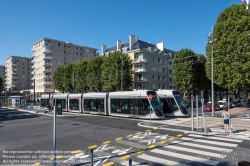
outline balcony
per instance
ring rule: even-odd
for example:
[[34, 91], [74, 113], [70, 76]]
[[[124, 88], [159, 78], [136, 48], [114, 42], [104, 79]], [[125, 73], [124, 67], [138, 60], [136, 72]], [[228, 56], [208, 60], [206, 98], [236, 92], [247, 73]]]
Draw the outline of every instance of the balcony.
[[16, 88], [18, 86], [14, 84], [13, 83], [11, 87], [14, 88]]
[[52, 70], [50, 69], [44, 69], [43, 72], [48, 73], [52, 72]]
[[47, 48], [43, 48], [42, 52], [45, 53], [53, 53], [53, 51]]
[[32, 76], [34, 74], [36, 73], [33, 71], [31, 71]]
[[53, 65], [49, 62], [43, 62], [43, 65], [46, 66], [50, 66]]
[[43, 43], [43, 47], [50, 47], [54, 45], [50, 43]]
[[13, 71], [12, 74], [13, 75], [17, 74], [18, 73]]
[[12, 63], [12, 66], [17, 66], [17, 63]]
[[44, 55], [43, 59], [52, 59], [52, 56], [48, 56]]
[[13, 80], [17, 80], [19, 78], [16, 77], [12, 77]]
[[147, 68], [135, 68], [135, 73], [144, 72], [148, 71], [145, 69]]
[[140, 58], [139, 59], [135, 59], [134, 58], [133, 63], [148, 63], [148, 60], [146, 59]]
[[17, 68], [12, 68], [13, 71], [17, 71]]
[[134, 79], [134, 82], [147, 82], [147, 79], [142, 77], [138, 77]]
[[53, 83], [50, 81], [43, 81], [43, 84], [50, 85]]
[[35, 61], [35, 59], [33, 59], [32, 58], [31, 63], [34, 63]]
[[51, 75], [44, 75], [44, 78], [42, 79], [52, 78]]

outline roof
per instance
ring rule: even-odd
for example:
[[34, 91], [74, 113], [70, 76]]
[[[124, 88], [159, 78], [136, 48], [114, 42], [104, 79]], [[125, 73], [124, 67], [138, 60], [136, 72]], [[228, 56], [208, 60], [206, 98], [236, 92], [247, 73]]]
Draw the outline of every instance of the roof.
[[[150, 43], [140, 40], [139, 40], [133, 45], [131, 50], [145, 49], [143, 50], [145, 50], [151, 47], [151, 49], [157, 49], [159, 50], [155, 44]], [[164, 48], [164, 52], [169, 55], [173, 56], [175, 52], [175, 51], [168, 49]], [[117, 46], [116, 46], [109, 48], [105, 50], [105, 54], [107, 52], [117, 51], [117, 50]], [[126, 43], [122, 44], [120, 48], [118, 48], [119, 49], [125, 48], [129, 48], [129, 43]]]

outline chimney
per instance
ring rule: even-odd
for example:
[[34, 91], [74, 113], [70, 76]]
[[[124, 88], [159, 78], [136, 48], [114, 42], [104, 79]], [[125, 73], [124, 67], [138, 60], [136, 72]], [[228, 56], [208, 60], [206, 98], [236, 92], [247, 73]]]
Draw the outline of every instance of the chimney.
[[133, 35], [130, 35], [129, 38], [129, 49], [131, 50], [133, 45], [138, 41], [138, 37]]
[[117, 40], [117, 51], [121, 48], [122, 44], [121, 40]]
[[102, 55], [104, 55], [107, 49], [106, 50], [106, 45], [102, 45]]
[[164, 51], [164, 42], [160, 42], [156, 44], [156, 46], [160, 51]]

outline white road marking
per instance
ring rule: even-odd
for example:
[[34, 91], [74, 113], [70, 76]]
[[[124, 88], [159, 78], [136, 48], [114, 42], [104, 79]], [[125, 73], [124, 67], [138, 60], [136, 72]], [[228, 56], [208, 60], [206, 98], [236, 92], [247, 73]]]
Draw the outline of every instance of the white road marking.
[[235, 142], [240, 142], [238, 143], [242, 142], [242, 140], [232, 139], [218, 137], [210, 136], [206, 136], [191, 134], [187, 135], [189, 136], [201, 138], [213, 139], [217, 140], [221, 140]]
[[227, 143], [221, 142], [211, 141], [198, 139], [190, 138], [186, 138], [184, 137], [180, 139], [184, 140], [195, 141], [196, 142], [207, 143], [215, 145], [219, 145], [232, 147], [236, 147], [239, 145], [237, 144]]

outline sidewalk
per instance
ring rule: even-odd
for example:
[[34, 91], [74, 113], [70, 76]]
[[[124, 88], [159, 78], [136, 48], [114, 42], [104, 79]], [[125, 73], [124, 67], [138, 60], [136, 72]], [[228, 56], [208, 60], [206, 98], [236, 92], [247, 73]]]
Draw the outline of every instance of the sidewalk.
[[[231, 118], [231, 123], [233, 126], [233, 132], [232, 134], [224, 133], [224, 125], [223, 118], [221, 118], [221, 112], [220, 114], [218, 110], [216, 113], [217, 115], [216, 117], [208, 116], [205, 119], [207, 131], [211, 130], [207, 134], [211, 135], [215, 135], [225, 137], [229, 137], [241, 139], [245, 139], [250, 140], [250, 117], [245, 116], [239, 118], [238, 114], [236, 114], [240, 112], [244, 115], [244, 113], [248, 114], [250, 111], [250, 109], [246, 108], [233, 108], [231, 112], [229, 113], [232, 115], [236, 115], [235, 118]], [[193, 122], [194, 126], [192, 131], [192, 120], [189, 116], [189, 118], [173, 118], [169, 117], [164, 120], [152, 120], [152, 121], [151, 125], [149, 120], [143, 120], [143, 122], [138, 123], [139, 126], [155, 128], [162, 129], [178, 131], [183, 131], [183, 132], [187, 131], [191, 133], [196, 133], [205, 134], [204, 130], [204, 117], [200, 116], [199, 115], [198, 122], [198, 131], [197, 128], [197, 119], [198, 118], [194, 117]]]

